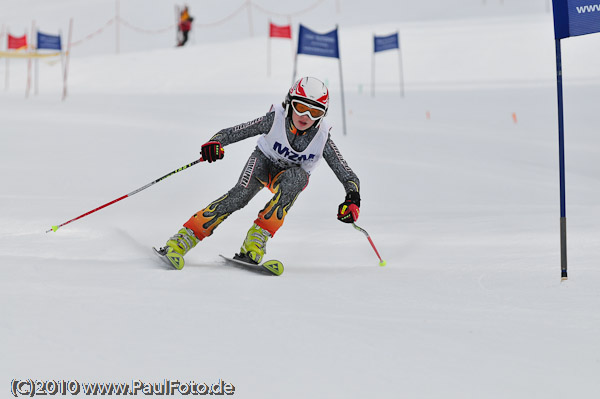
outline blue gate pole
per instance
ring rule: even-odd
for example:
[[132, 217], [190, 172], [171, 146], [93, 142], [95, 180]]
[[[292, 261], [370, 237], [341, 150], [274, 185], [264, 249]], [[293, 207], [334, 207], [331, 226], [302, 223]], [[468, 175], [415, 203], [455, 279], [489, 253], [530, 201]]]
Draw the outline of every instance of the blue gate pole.
[[555, 39], [556, 47], [557, 84], [558, 110], [559, 147], [559, 163], [560, 185], [560, 228], [561, 262], [561, 280], [567, 280], [567, 249], [566, 222], [565, 167], [564, 140], [564, 127], [563, 104], [562, 73], [561, 48], [560, 43], [560, 39]]

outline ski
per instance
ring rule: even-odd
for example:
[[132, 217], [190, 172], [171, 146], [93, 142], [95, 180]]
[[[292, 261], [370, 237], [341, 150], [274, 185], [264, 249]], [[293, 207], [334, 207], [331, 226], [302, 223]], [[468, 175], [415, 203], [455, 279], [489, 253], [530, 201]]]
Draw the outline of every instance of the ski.
[[184, 265], [184, 261], [183, 257], [175, 252], [167, 253], [163, 248], [157, 249], [154, 246], [153, 249], [154, 253], [164, 262], [169, 266], [178, 270], [182, 269]]
[[[260, 264], [256, 264], [220, 255], [224, 259], [232, 266], [262, 274], [273, 275], [279, 276], [283, 273], [284, 269], [282, 262], [275, 260], [269, 260]], [[165, 264], [174, 269], [181, 270], [184, 265], [184, 261], [183, 257], [175, 252], [168, 253], [162, 248], [156, 249], [158, 248], [153, 247], [154, 252]]]
[[240, 260], [225, 256], [220, 254], [220, 258], [221, 257], [226, 260], [226, 262], [232, 266], [258, 273], [263, 274], [274, 275], [278, 276], [282, 274], [284, 270], [283, 263], [277, 260], [269, 260], [259, 264], [256, 264]]

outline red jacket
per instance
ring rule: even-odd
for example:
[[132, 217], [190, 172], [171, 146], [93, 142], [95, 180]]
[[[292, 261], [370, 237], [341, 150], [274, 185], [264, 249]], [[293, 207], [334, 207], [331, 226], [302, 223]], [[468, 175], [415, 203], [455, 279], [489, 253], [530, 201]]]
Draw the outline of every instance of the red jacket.
[[191, 21], [187, 20], [183, 21], [182, 20], [179, 24], [179, 29], [182, 31], [187, 32], [191, 30]]

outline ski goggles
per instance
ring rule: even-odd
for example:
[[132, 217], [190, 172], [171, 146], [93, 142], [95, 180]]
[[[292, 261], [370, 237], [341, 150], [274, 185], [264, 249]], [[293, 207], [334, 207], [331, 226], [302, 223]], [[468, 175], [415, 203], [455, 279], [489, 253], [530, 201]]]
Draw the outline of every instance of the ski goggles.
[[324, 109], [317, 108], [302, 102], [298, 100], [291, 100], [291, 104], [294, 110], [298, 116], [308, 115], [310, 119], [314, 121], [318, 120], [323, 117], [324, 117], [325, 113]]

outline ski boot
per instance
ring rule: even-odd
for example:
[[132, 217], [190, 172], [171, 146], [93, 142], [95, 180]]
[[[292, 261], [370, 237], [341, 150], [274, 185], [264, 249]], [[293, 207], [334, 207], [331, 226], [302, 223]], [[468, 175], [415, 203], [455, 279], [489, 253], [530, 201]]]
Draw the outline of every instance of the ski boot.
[[199, 242], [199, 240], [191, 229], [186, 228], [182, 228], [168, 240], [165, 246], [156, 251], [158, 254], [166, 258], [175, 269], [181, 270], [184, 266], [184, 260], [183, 256]]
[[249, 230], [240, 250], [240, 253], [235, 255], [233, 259], [242, 260], [251, 263], [260, 264], [266, 251], [266, 242], [271, 236], [271, 234], [254, 223], [253, 225]]

